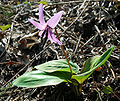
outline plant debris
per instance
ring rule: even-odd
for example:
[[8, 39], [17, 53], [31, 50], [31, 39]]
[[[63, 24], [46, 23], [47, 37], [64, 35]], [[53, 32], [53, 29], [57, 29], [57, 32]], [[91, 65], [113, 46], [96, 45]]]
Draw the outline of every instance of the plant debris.
[[[49, 21], [47, 20], [56, 13], [62, 10], [64, 11], [63, 15], [59, 23], [56, 27], [60, 36], [60, 41], [61, 41], [69, 59], [75, 63], [79, 66], [79, 70], [81, 71], [85, 60], [93, 56], [97, 55], [101, 55], [105, 50], [114, 45], [115, 47], [108, 61], [97, 70], [81, 85], [80, 94], [76, 94], [76, 92], [70, 88], [74, 88], [74, 86], [67, 83], [62, 83], [58, 85], [46, 87], [30, 88], [18, 88], [11, 85], [12, 81], [21, 75], [29, 71], [33, 70], [33, 67], [52, 60], [65, 59], [65, 57], [62, 52], [59, 45], [54, 43], [53, 45], [49, 40], [43, 44], [41, 41], [45, 41], [38, 35], [39, 30], [32, 25], [28, 20], [32, 18], [38, 22], [38, 8], [40, 1], [38, 0], [30, 0], [26, 2], [23, 0], [2, 0], [0, 3], [0, 27], [0, 45], [0, 101], [98, 101], [96, 100], [105, 101], [119, 101], [120, 95], [120, 0], [100, 0], [96, 1], [84, 0], [46, 0], [44, 7], [44, 15], [45, 21]], [[52, 30], [54, 34], [56, 30]], [[7, 28], [4, 27], [8, 24]]]

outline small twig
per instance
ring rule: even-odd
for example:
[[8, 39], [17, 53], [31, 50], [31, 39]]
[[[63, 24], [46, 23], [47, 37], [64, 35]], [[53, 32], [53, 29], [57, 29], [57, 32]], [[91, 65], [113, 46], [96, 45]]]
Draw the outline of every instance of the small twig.
[[0, 59], [2, 57], [6, 50], [5, 48], [1, 54], [0, 55]]
[[73, 1], [65, 2], [61, 2], [55, 3], [57, 2], [54, 3], [48, 2], [48, 5], [51, 5], [49, 6], [54, 5], [61, 5], [73, 3], [83, 3], [85, 1], [80, 0], [78, 1]]
[[10, 101], [11, 96], [10, 96], [4, 101]]
[[95, 88], [95, 89], [98, 94], [100, 101], [103, 101], [101, 97], [100, 92], [99, 93], [98, 88]]
[[120, 98], [115, 92], [113, 93], [114, 95], [118, 100], [119, 101], [120, 101]]
[[88, 41], [81, 46], [81, 48], [88, 44], [95, 36], [92, 36]]
[[99, 36], [100, 36], [102, 43], [103, 45], [104, 43], [104, 41], [101, 35], [101, 33], [97, 25], [94, 25], [94, 26], [97, 31]]
[[[63, 45], [61, 45], [61, 48], [67, 61], [70, 69], [72, 75], [72, 68], [71, 68], [69, 60], [65, 51]], [[55, 31], [59, 41], [60, 41], [60, 37], [59, 36], [56, 28], [55, 27]]]
[[115, 75], [115, 74], [112, 68], [113, 68], [112, 63], [111, 65], [110, 61], [106, 61], [108, 62], [108, 66], [110, 69], [114, 79], [116, 78]]
[[115, 74], [113, 70], [111, 69], [113, 68], [112, 64], [108, 61], [106, 62], [110, 63], [108, 65], [110, 66], [108, 66], [110, 69], [114, 79], [115, 79]]
[[70, 60], [72, 58], [75, 53], [76, 53], [79, 46], [79, 44], [81, 39], [81, 35], [80, 33], [79, 39], [76, 46], [75, 50], [70, 57]]
[[75, 54], [78, 48], [81, 38], [81, 34], [80, 33], [79, 39], [77, 43], [77, 45], [74, 52], [73, 53]]
[[[73, 3], [82, 3], [86, 0], [76, 0], [72, 1], [69, 0], [68, 2], [62, 2], [64, 1], [58, 2], [54, 2], [52, 1], [46, 3], [51, 6], [54, 5], [61, 5]], [[91, 0], [87, 0], [85, 1], [88, 2], [90, 1], [91, 2], [100, 2], [102, 0], [93, 0], [89, 1]], [[34, 0], [33, 1], [31, 0], [31, 2], [35, 3], [33, 4], [38, 4], [38, 2], [34, 2]], [[109, 1], [113, 1], [111, 0], [106, 0]]]

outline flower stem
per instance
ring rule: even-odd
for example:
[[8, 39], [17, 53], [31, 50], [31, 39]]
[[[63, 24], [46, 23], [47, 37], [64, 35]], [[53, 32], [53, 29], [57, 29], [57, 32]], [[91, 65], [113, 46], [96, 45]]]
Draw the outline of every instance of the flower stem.
[[[65, 57], [68, 63], [71, 73], [72, 75], [73, 73], [72, 72], [72, 68], [71, 68], [69, 60], [65, 51], [63, 45], [60, 45]], [[60, 37], [59, 36], [56, 28], [55, 27], [55, 31], [59, 41], [60, 41]]]

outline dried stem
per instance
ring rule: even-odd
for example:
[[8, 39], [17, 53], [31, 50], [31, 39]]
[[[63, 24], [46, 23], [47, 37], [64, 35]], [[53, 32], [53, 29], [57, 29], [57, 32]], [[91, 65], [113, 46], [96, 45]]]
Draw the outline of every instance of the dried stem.
[[120, 98], [115, 92], [113, 93], [114, 95], [118, 100], [119, 101], [120, 101]]
[[[72, 68], [71, 68], [69, 60], [65, 51], [63, 45], [61, 45], [61, 48], [67, 61], [71, 72], [72, 74]], [[56, 28], [55, 27], [55, 31], [59, 41], [60, 41], [60, 39]]]

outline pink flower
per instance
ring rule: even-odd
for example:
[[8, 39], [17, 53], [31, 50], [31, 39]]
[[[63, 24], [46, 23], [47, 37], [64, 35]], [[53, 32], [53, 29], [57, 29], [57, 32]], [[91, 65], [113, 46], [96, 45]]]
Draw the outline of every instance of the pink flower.
[[[40, 30], [41, 30], [39, 33], [40, 36], [42, 36], [43, 32], [46, 30], [48, 30], [48, 39], [52, 42], [54, 42], [60, 45], [62, 45], [62, 44], [55, 36], [52, 31], [52, 28], [55, 28], [59, 21], [62, 15], [63, 11], [61, 11], [56, 14], [52, 17], [46, 22], [45, 22], [43, 14], [43, 5], [42, 2], [39, 6], [39, 19], [40, 23], [37, 22], [31, 19], [28, 20], [34, 25], [34, 26]], [[46, 36], [47, 31], [45, 34]]]

